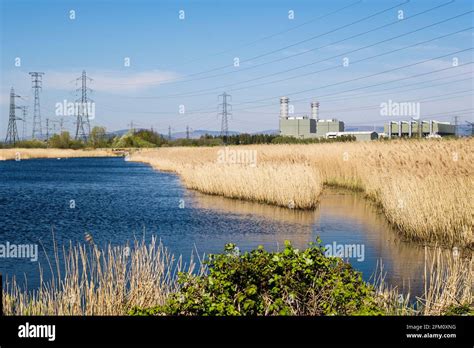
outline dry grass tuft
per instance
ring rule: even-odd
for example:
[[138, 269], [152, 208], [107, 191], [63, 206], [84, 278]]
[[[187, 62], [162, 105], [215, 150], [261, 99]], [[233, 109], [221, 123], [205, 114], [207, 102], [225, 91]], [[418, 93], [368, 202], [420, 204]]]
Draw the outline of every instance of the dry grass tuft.
[[163, 304], [169, 294], [175, 291], [178, 285], [176, 281], [177, 272], [183, 271], [192, 272], [194, 268], [193, 262], [184, 269], [181, 258], [175, 259], [161, 243], [157, 243], [153, 237], [151, 243], [147, 245], [144, 241], [140, 242], [135, 241], [132, 247], [125, 246], [117, 247], [109, 246], [105, 249], [101, 249], [94, 245], [82, 245], [74, 246], [70, 245], [68, 249], [63, 248], [64, 264], [64, 271], [61, 273], [60, 258], [55, 248], [55, 272], [50, 264], [51, 271], [54, 275], [51, 281], [43, 281], [43, 270], [41, 270], [40, 289], [33, 291], [23, 291], [15, 280], [6, 283], [3, 299], [4, 315], [125, 315], [133, 306], [151, 307]]
[[474, 298], [473, 294], [474, 280], [474, 258], [472, 254], [470, 258], [463, 258], [459, 256], [449, 257], [445, 257], [442, 250], [438, 248], [427, 257], [432, 259], [430, 264], [425, 266], [425, 281], [426, 287], [424, 297], [420, 300], [423, 304], [423, 315], [443, 315], [452, 308], [463, 306], [469, 306], [474, 313]]
[[422, 296], [416, 298], [416, 307], [410, 303], [410, 294], [405, 295], [399, 292], [397, 288], [389, 287], [384, 282], [383, 266], [377, 271], [375, 281], [376, 291], [379, 296], [379, 303], [388, 315], [438, 315], [455, 314], [455, 309], [463, 308], [474, 314], [474, 295], [473, 291], [474, 277], [474, 259], [472, 255], [465, 257], [451, 254], [451, 252], [438, 247], [430, 249], [425, 246], [425, 269], [423, 279], [424, 291]]

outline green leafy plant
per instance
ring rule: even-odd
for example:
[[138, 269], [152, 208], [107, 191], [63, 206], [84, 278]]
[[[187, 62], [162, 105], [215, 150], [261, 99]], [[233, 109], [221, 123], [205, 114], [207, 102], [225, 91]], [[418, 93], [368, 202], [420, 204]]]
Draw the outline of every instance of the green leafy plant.
[[180, 289], [171, 295], [165, 305], [146, 309], [136, 308], [129, 314], [142, 315], [262, 315], [372, 315], [383, 314], [377, 303], [374, 288], [363, 281], [360, 273], [354, 270], [349, 264], [338, 258], [325, 256], [323, 247], [312, 243], [309, 248], [301, 252], [287, 241], [283, 250], [278, 252], [268, 252], [261, 246], [250, 252], [241, 253], [234, 244], [227, 244], [223, 254], [210, 255], [207, 264], [209, 271], [206, 275], [179, 274]]

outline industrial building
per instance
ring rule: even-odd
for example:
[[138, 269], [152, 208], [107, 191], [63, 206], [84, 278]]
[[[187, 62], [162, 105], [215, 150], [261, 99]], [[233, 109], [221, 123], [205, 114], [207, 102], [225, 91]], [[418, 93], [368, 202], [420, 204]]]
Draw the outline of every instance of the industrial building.
[[354, 136], [357, 141], [366, 141], [375, 140], [381, 137], [386, 137], [390, 138], [397, 137], [437, 137], [455, 135], [456, 126], [446, 122], [441, 122], [433, 120], [425, 121], [392, 121], [384, 126], [384, 133], [379, 134], [374, 131], [352, 131], [348, 132], [344, 131], [344, 122], [335, 119], [319, 120], [319, 103], [315, 101], [311, 103], [311, 116], [289, 116], [289, 97], [280, 97], [280, 110], [279, 127], [281, 136], [289, 136], [302, 139], [325, 138], [335, 138], [345, 136]]
[[290, 136], [303, 139], [326, 137], [326, 133], [331, 132], [344, 132], [344, 123], [335, 119], [324, 120], [320, 120], [318, 116], [319, 110], [319, 102], [311, 102], [311, 116], [303, 115], [305, 116], [289, 116], [289, 97], [280, 97], [280, 135], [285, 136]]
[[285, 136], [290, 136], [302, 139], [321, 138], [335, 138], [343, 136], [354, 136], [356, 140], [363, 141], [378, 139], [378, 134], [375, 132], [344, 132], [344, 122], [335, 119], [319, 120], [319, 103], [315, 101], [311, 103], [311, 116], [289, 116], [289, 97], [280, 97], [280, 135]]
[[451, 136], [455, 136], [456, 127], [448, 122], [441, 122], [433, 120], [421, 121], [409, 120], [411, 121], [391, 121], [384, 126], [384, 133], [383, 135], [389, 138], [398, 137], [409, 137], [407, 138], [416, 137]]

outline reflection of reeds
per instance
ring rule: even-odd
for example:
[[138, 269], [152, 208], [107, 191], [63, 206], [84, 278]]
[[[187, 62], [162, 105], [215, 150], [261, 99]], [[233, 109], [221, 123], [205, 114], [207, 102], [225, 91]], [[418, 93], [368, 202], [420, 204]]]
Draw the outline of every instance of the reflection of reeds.
[[90, 150], [81, 150], [59, 149], [34, 149], [15, 148], [11, 149], [0, 149], [0, 160], [22, 159], [47, 158], [66, 158], [89, 157], [105, 157], [113, 155], [110, 150], [102, 150], [98, 149]]
[[157, 169], [179, 173], [186, 186], [200, 191], [229, 197], [259, 201], [284, 206], [291, 202], [298, 208], [311, 208], [315, 206], [323, 185], [333, 185], [363, 191], [380, 205], [389, 221], [400, 229], [407, 238], [463, 247], [474, 245], [473, 229], [474, 193], [474, 163], [473, 158], [474, 138], [450, 140], [425, 140], [297, 145], [255, 145], [234, 147], [257, 150], [257, 167], [217, 163], [218, 148], [164, 148], [156, 150], [143, 150], [132, 155], [132, 160], [149, 163]]
[[[164, 246], [153, 238], [150, 244], [135, 241], [132, 247], [125, 246], [117, 247], [109, 246], [105, 249], [101, 249], [94, 245], [90, 246], [78, 245], [63, 249], [64, 261], [64, 269], [60, 264], [59, 256], [56, 247], [54, 254], [56, 274], [51, 264], [52, 280], [44, 281], [42, 268], [39, 290], [34, 291], [22, 290], [15, 280], [6, 283], [3, 306], [5, 315], [123, 315], [134, 306], [150, 307], [163, 304], [170, 293], [176, 290], [177, 284], [175, 279], [178, 272], [183, 270], [181, 258], [175, 260], [174, 256], [170, 254]], [[194, 264], [191, 260], [191, 264], [186, 267], [186, 271], [193, 272]]]
[[[317, 211], [309, 210], [288, 209], [285, 207], [281, 207], [258, 203], [246, 200], [231, 199], [221, 196], [202, 194], [198, 192], [193, 192], [193, 203], [197, 208], [215, 211], [228, 214], [237, 214], [245, 217], [249, 215], [260, 217], [266, 219], [293, 224], [299, 224], [311, 227], [317, 219]], [[309, 242], [306, 239], [304, 243]]]

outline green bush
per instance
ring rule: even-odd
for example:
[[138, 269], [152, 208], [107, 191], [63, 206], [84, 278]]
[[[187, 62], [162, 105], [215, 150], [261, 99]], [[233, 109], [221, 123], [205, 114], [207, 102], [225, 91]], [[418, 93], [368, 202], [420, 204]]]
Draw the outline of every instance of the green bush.
[[[39, 140], [33, 139], [31, 140], [25, 140], [17, 142], [14, 147], [21, 148], [46, 148], [47, 146], [46, 142]], [[11, 147], [13, 146], [8, 146]]]
[[74, 141], [70, 136], [70, 132], [65, 131], [60, 134], [55, 134], [50, 137], [48, 141], [48, 146], [52, 148], [69, 149], [73, 145]]
[[232, 244], [226, 245], [224, 254], [211, 255], [206, 263], [210, 272], [204, 275], [193, 275], [181, 273], [178, 280], [180, 285], [179, 291], [171, 295], [165, 305], [149, 309], [135, 308], [129, 313], [137, 315], [257, 315], [369, 315], [384, 314], [377, 304], [373, 287], [363, 281], [360, 273], [355, 271], [350, 265], [339, 258], [324, 256], [324, 249], [317, 244], [312, 244], [308, 249], [301, 251], [292, 247], [290, 243], [286, 241], [284, 250], [277, 252], [268, 252], [263, 247], [241, 254], [236, 246]]
[[[160, 146], [166, 143], [167, 142], [162, 135], [159, 134], [150, 130], [143, 129], [134, 133], [134, 137], [142, 140], [146, 142], [146, 144], [152, 144], [152, 146]], [[149, 146], [144, 146], [147, 147], [151, 147]]]
[[148, 141], [143, 139], [137, 135], [134, 134], [130, 132], [126, 134], [119, 138], [118, 137], [113, 141], [112, 146], [112, 147], [117, 148], [127, 148], [132, 147], [143, 148], [147, 148], [156, 147], [156, 145]]

